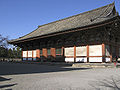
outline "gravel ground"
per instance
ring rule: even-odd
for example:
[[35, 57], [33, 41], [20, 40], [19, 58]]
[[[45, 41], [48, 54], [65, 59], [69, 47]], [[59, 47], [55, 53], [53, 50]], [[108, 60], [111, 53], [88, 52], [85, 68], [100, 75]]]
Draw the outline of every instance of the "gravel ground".
[[27, 64], [22, 64], [16, 63], [18, 64], [12, 63], [6, 63], [0, 62], [0, 89], [3, 90], [111, 90], [115, 89], [116, 90], [120, 90], [120, 68], [92, 68], [94, 69], [86, 68], [74, 68], [70, 66], [57, 66], [45, 65]]

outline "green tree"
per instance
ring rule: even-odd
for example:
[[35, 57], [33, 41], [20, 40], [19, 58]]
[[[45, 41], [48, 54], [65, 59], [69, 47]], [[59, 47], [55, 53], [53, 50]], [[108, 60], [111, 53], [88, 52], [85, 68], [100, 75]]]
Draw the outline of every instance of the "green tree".
[[8, 50], [8, 58], [13, 58], [14, 56], [13, 57], [13, 52], [11, 48]]
[[8, 51], [7, 46], [8, 46], [7, 42], [8, 38], [7, 37], [3, 37], [0, 33], [0, 57], [5, 58], [8, 56]]
[[16, 48], [17, 53], [15, 54], [17, 54], [17, 58], [21, 58], [22, 54], [21, 56], [22, 52], [22, 49], [19, 47]]
[[13, 58], [21, 58], [21, 54], [22, 52], [21, 48], [17, 46], [18, 47], [13, 48], [12, 50]]
[[8, 56], [8, 49], [3, 47], [0, 47], [0, 57], [4, 57], [4, 58]]
[[10, 44], [7, 43], [8, 39], [8, 37], [3, 37], [0, 33], [0, 57], [5, 58], [21, 58], [21, 55], [22, 51], [20, 47], [8, 48], [8, 45]]
[[3, 37], [0, 33], [0, 47], [2, 47], [7, 48], [8, 44], [7, 42], [8, 38], [9, 37]]
[[14, 47], [12, 51], [13, 57], [13, 58], [17, 58], [17, 52], [15, 48]]

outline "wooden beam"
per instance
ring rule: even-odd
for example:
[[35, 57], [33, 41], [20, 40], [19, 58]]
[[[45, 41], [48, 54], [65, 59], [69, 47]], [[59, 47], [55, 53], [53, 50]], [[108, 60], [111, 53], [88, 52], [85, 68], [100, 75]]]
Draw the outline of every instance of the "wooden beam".
[[32, 62], [33, 60], [33, 49], [32, 51]]
[[117, 59], [119, 56], [119, 48], [120, 47], [116, 46], [116, 53]]
[[56, 57], [56, 53], [55, 48], [51, 48], [51, 56], [55, 58]]
[[64, 56], [65, 50], [64, 52], [64, 47], [62, 47], [62, 51], [61, 55]]
[[76, 46], [74, 46], [74, 62], [76, 62]]
[[26, 60], [28, 60], [28, 49], [27, 52], [27, 56]]
[[89, 45], [87, 45], [87, 64], [89, 61]]
[[112, 62], [112, 45], [110, 45], [110, 62]]
[[23, 60], [23, 47], [22, 50], [22, 54], [21, 52], [22, 58], [22, 62]]
[[47, 49], [45, 48], [43, 48], [43, 55], [46, 59], [47, 57]]
[[105, 62], [105, 44], [103, 42], [102, 47], [102, 62]]
[[38, 48], [36, 51], [36, 56], [39, 60], [40, 58], [40, 50]]

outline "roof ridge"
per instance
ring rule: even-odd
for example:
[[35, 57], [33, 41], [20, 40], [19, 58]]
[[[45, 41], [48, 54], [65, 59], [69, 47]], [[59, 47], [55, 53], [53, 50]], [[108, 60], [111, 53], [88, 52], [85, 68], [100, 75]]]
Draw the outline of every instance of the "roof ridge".
[[51, 22], [46, 24], [40, 25], [39, 24], [38, 28], [46, 25], [54, 23], [68, 19], [74, 17], [87, 13], [95, 11], [101, 8], [104, 8], [108, 6], [113, 5], [115, 6], [115, 2], [108, 4], [104, 6], [94, 9], [88, 11], [78, 14], [67, 17], [62, 19]]
[[[58, 22], [63, 21], [67, 19], [81, 15], [86, 14], [84, 13], [89, 13], [100, 9], [103, 8], [113, 5], [114, 8], [115, 4], [114, 2], [109, 4], [108, 4], [104, 6], [91, 10], [85, 12], [75, 15], [73, 15], [69, 17], [58, 20], [45, 24], [38, 26], [38, 28], [37, 28], [31, 32], [21, 37], [18, 38], [20, 39], [24, 37], [26, 37], [32, 33], [37, 31], [40, 27], [45, 26], [49, 24], [55, 23]], [[33, 37], [32, 35], [31, 37]], [[40, 29], [40, 31], [41, 31], [41, 30]]]

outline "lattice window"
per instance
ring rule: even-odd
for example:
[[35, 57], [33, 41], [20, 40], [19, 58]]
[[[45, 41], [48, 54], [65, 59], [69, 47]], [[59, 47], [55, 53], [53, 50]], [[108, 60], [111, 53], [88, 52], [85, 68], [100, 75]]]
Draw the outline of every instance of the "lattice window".
[[51, 55], [51, 50], [49, 49], [47, 49], [47, 55]]
[[56, 55], [61, 55], [62, 53], [62, 48], [56, 48]]
[[43, 53], [41, 49], [40, 51], [40, 56], [42, 56], [42, 52]]

